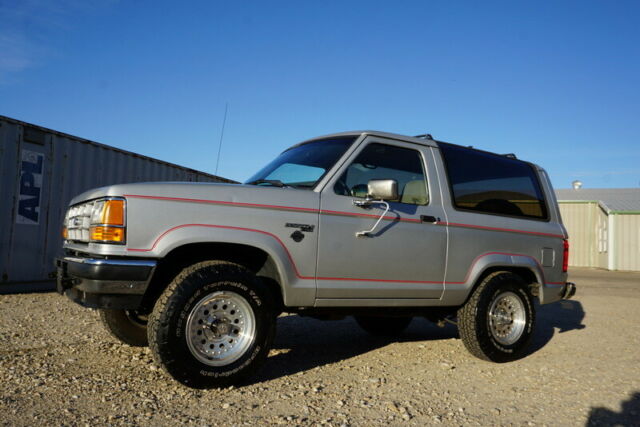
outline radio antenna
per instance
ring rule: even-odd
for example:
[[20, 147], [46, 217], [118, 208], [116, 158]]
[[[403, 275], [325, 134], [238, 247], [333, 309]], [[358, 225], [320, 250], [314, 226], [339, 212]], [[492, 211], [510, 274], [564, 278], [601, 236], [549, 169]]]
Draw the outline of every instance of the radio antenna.
[[228, 107], [228, 102], [225, 103], [225, 108], [222, 126], [220, 138], [219, 142], [219, 146], [216, 163], [216, 167], [215, 170], [214, 175], [217, 175], [221, 151], [222, 144], [223, 140], [225, 126], [227, 117]]

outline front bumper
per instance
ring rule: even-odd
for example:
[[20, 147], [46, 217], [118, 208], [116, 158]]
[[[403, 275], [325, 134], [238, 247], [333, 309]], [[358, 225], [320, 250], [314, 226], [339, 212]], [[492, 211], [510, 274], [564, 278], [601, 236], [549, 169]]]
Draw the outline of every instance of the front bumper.
[[74, 301], [86, 307], [97, 308], [122, 309], [138, 309], [156, 266], [156, 260], [103, 259], [76, 257], [66, 257], [56, 260], [57, 274], [57, 290], [60, 294], [64, 294]]

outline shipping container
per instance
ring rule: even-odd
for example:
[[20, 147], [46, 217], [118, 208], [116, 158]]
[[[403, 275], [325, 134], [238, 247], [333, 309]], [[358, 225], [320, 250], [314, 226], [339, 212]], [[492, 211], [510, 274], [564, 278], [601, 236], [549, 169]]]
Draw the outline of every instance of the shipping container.
[[235, 182], [230, 180], [91, 141], [5, 117], [0, 115], [0, 174], [1, 178], [0, 199], [4, 202], [0, 215], [0, 292], [8, 292], [48, 288], [53, 286], [54, 259], [61, 254], [62, 241], [61, 232], [62, 221], [69, 201], [75, 196], [89, 189], [108, 185], [134, 182], [157, 181]]

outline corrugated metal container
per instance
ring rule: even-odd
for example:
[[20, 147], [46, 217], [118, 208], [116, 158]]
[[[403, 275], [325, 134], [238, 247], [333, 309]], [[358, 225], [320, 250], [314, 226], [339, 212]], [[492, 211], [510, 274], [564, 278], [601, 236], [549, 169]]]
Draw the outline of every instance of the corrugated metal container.
[[0, 173], [1, 177], [0, 200], [4, 201], [4, 206], [0, 210], [0, 291], [9, 289], [16, 290], [16, 284], [26, 289], [35, 283], [50, 282], [54, 258], [60, 255], [62, 242], [61, 231], [62, 219], [69, 201], [75, 196], [88, 189], [113, 184], [150, 181], [180, 181], [229, 182], [233, 181], [87, 140], [0, 116]]
[[613, 218], [614, 248], [613, 266], [612, 269], [617, 270], [640, 271], [640, 214], [612, 214]]

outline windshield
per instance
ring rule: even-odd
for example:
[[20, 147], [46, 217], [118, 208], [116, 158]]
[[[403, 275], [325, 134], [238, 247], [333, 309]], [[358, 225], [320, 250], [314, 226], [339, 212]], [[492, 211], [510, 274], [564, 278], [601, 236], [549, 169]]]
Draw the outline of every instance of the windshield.
[[355, 136], [339, 137], [329, 139], [317, 140], [295, 146], [283, 152], [275, 159], [246, 181], [246, 184], [261, 185], [269, 185], [282, 187], [287, 186], [306, 189], [312, 189], [316, 184], [346, 151], [355, 140]]

